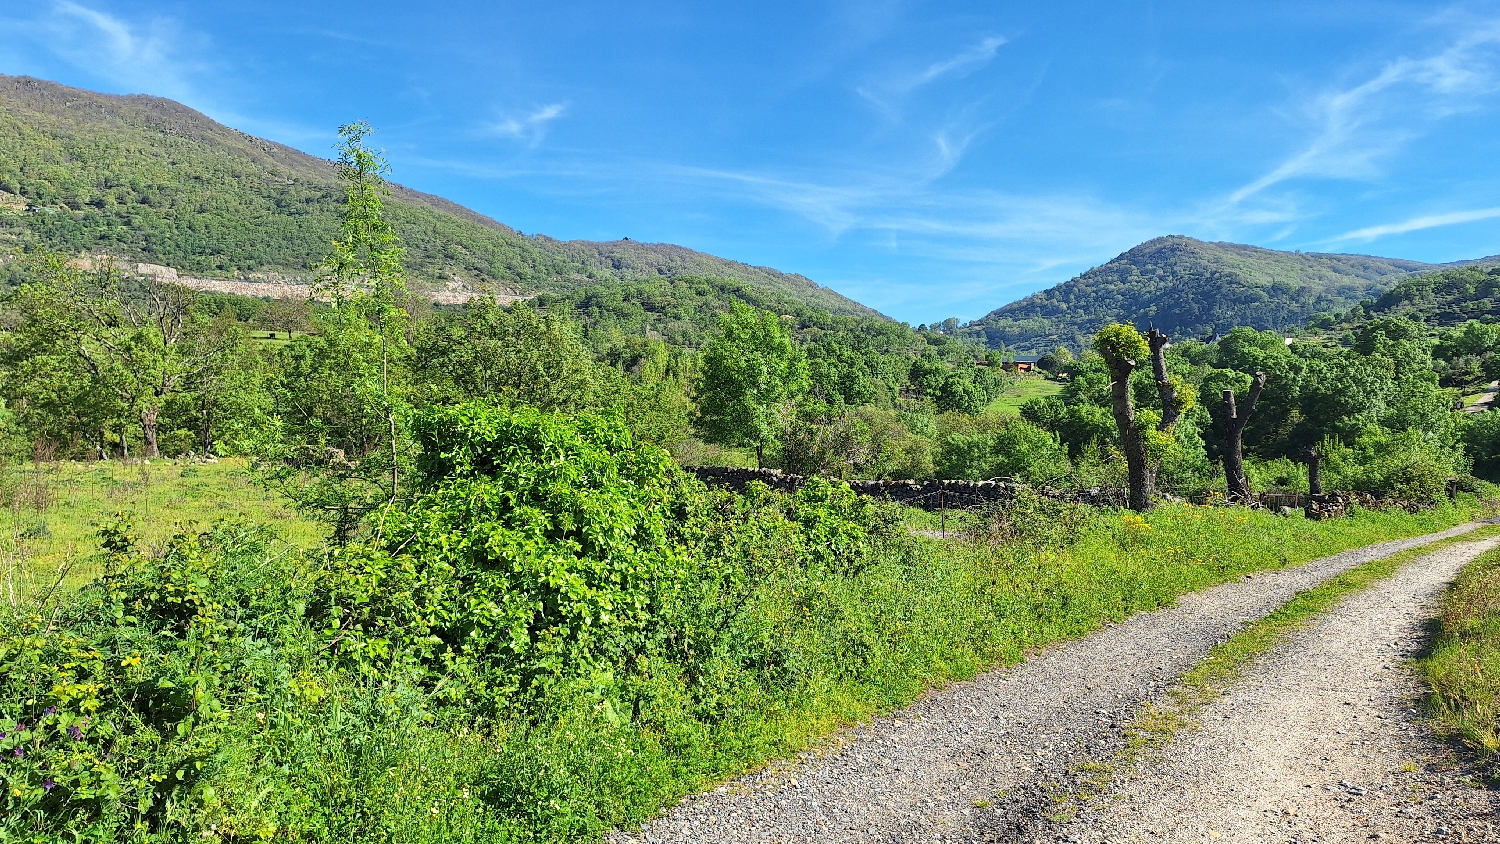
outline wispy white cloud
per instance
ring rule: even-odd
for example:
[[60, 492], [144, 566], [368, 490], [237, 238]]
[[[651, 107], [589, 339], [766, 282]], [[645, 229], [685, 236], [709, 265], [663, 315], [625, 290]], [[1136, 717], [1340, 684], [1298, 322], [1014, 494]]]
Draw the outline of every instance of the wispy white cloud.
[[899, 85], [900, 89], [908, 91], [931, 83], [943, 77], [953, 75], [962, 76], [973, 72], [989, 64], [995, 57], [999, 48], [1008, 42], [1007, 38], [999, 36], [991, 36], [983, 39], [978, 43], [951, 57], [932, 64], [922, 71], [902, 81]]
[[1390, 235], [1479, 221], [1500, 218], [1500, 206], [1491, 208], [1454, 212], [1416, 217], [1404, 221], [1361, 228], [1329, 239], [1329, 243], [1357, 240], [1366, 242]]
[[13, 41], [29, 44], [116, 88], [167, 96], [194, 105], [202, 105], [193, 78], [204, 70], [204, 64], [194, 57], [202, 53], [203, 37], [184, 30], [168, 17], [135, 23], [72, 0], [55, 0], [46, 10], [31, 18], [0, 19], [0, 34]]
[[946, 77], [963, 77], [978, 71], [993, 61], [1000, 47], [1008, 43], [1008, 39], [1000, 36], [989, 36], [954, 55], [934, 63], [919, 71], [902, 73], [857, 87], [855, 92], [892, 118], [899, 115], [898, 101], [917, 90]]
[[1316, 95], [1300, 108], [1312, 129], [1312, 137], [1303, 147], [1261, 176], [1233, 192], [1227, 199], [1230, 204], [1239, 203], [1276, 185], [1296, 178], [1369, 178], [1380, 175], [1379, 161], [1421, 131], [1422, 125], [1471, 108], [1476, 97], [1500, 90], [1500, 65], [1496, 49], [1500, 44], [1500, 23], [1492, 22], [1472, 28], [1441, 52], [1425, 58], [1396, 60], [1385, 65], [1378, 73], [1357, 85]]
[[492, 134], [520, 139], [532, 147], [538, 146], [545, 137], [550, 123], [564, 116], [567, 112], [569, 103], [560, 102], [541, 106], [522, 117], [509, 116], [491, 124], [487, 128]]

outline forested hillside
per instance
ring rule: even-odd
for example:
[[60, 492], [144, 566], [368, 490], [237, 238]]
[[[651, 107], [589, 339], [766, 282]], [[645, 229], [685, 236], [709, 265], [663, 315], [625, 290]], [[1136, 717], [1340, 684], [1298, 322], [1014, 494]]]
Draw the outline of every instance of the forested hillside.
[[[103, 252], [214, 279], [264, 274], [302, 277], [321, 259], [338, 229], [342, 195], [330, 162], [230, 129], [179, 103], [155, 97], [103, 95], [30, 78], [0, 76], [0, 248], [34, 244], [69, 253]], [[729, 278], [837, 313], [874, 314], [872, 310], [800, 276], [731, 261], [669, 244], [573, 241], [530, 236], [446, 200], [394, 185], [388, 213], [408, 253], [407, 270], [418, 287], [446, 286], [513, 293], [562, 292], [598, 282], [690, 274]]]
[[1410, 274], [1438, 267], [1413, 261], [1356, 255], [1290, 253], [1231, 243], [1208, 243], [1181, 236], [1155, 238], [1074, 279], [1005, 306], [972, 323], [969, 329], [993, 345], [1003, 345], [1016, 351], [1047, 351], [1061, 345], [1084, 349], [1091, 334], [1110, 322], [1128, 322], [1144, 328], [1152, 324], [1177, 337], [1206, 337], [1239, 326], [1285, 331], [1303, 327], [1314, 315], [1345, 310], [1360, 301], [1376, 297]]
[[1368, 320], [1383, 317], [1403, 317], [1435, 327], [1450, 327], [1472, 320], [1489, 323], [1500, 322], [1500, 268], [1489, 266], [1490, 258], [1470, 266], [1449, 269], [1404, 280], [1372, 302], [1358, 304], [1340, 318], [1333, 318], [1320, 321], [1321, 327], [1352, 326]]

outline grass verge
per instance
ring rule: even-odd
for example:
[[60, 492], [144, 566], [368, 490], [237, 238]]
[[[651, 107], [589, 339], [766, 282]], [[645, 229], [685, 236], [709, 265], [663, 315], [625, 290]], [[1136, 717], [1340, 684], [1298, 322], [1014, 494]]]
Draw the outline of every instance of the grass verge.
[[987, 412], [1015, 416], [1019, 415], [1021, 407], [1028, 399], [1056, 395], [1062, 391], [1062, 383], [1039, 375], [1023, 375], [1011, 378], [1010, 385], [1004, 393], [993, 400], [987, 408]]
[[1492, 551], [1471, 563], [1444, 596], [1437, 635], [1431, 651], [1418, 662], [1419, 669], [1432, 690], [1430, 703], [1440, 731], [1459, 740], [1477, 755], [1491, 779], [1500, 778], [1500, 671], [1500, 551]]

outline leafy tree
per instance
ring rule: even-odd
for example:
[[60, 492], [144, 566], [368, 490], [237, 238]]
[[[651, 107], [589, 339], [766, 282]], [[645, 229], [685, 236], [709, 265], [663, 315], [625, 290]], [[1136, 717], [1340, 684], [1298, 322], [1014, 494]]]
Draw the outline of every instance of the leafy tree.
[[804, 407], [790, 420], [781, 435], [781, 463], [786, 471], [801, 474], [863, 479], [922, 478], [933, 473], [932, 447], [929, 439], [915, 434], [895, 409], [867, 406], [856, 408], [819, 409]]
[[74, 346], [77, 334], [76, 313], [56, 307], [58, 301], [51, 286], [28, 281], [8, 299], [18, 324], [4, 336], [3, 363], [6, 376], [0, 383], [6, 402], [13, 408], [28, 437], [34, 442], [47, 442], [60, 447], [63, 453], [77, 453], [86, 443], [90, 457], [102, 458], [109, 456], [109, 430], [120, 427], [122, 447], [127, 441], [122, 426], [133, 423], [120, 399], [96, 378]]
[[1088, 451], [1096, 451], [1100, 444], [1113, 440], [1116, 431], [1109, 407], [1084, 402], [1070, 404], [1060, 397], [1038, 397], [1026, 400], [1020, 410], [1021, 418], [1040, 428], [1056, 435], [1070, 459], [1077, 461]]
[[1437, 367], [1443, 387], [1468, 387], [1477, 385], [1500, 377], [1500, 324], [1488, 324], [1472, 320], [1443, 335], [1433, 348], [1433, 358], [1442, 364]]
[[170, 400], [182, 393], [206, 394], [244, 339], [234, 324], [211, 321], [194, 309], [195, 293], [183, 287], [124, 275], [109, 263], [88, 269], [80, 268], [53, 254], [37, 258], [37, 275], [43, 280], [17, 297], [24, 319], [56, 340], [55, 351], [64, 350], [89, 375], [91, 389], [65, 388], [75, 400], [102, 392], [140, 425], [144, 458], [160, 457], [159, 437], [161, 412]]
[[698, 407], [694, 423], [709, 441], [732, 447], [754, 446], [759, 466], [764, 466], [764, 449], [776, 446], [781, 423], [791, 402], [803, 393], [808, 382], [806, 357], [793, 341], [789, 330], [778, 315], [737, 304], [720, 318], [718, 332], [703, 350], [695, 393]]
[[490, 299], [475, 298], [458, 311], [439, 315], [417, 327], [413, 358], [414, 376], [433, 400], [458, 401], [474, 398], [501, 398], [547, 409], [575, 410], [599, 406], [603, 396], [599, 369], [574, 326], [553, 314], [542, 315], [524, 302], [505, 309]]
[[1064, 346], [1059, 346], [1055, 349], [1039, 357], [1037, 361], [1037, 367], [1043, 371], [1053, 375], [1059, 374], [1066, 370], [1069, 365], [1073, 363], [1075, 358], [1071, 350]]
[[1500, 482], [1500, 410], [1491, 410], [1473, 415], [1463, 433], [1463, 443], [1473, 462], [1473, 470], [1476, 475], [1494, 481]]
[[265, 384], [270, 376], [267, 356], [260, 354], [246, 343], [241, 343], [224, 360], [222, 365], [209, 372], [202, 382], [202, 388], [192, 393], [180, 393], [167, 403], [164, 414], [165, 427], [182, 437], [172, 453], [196, 451], [202, 454], [244, 454], [251, 448], [256, 437], [271, 424], [272, 406]]
[[608, 398], [602, 403], [623, 418], [635, 441], [670, 449], [690, 438], [693, 403], [690, 394], [695, 364], [693, 356], [686, 350], [672, 348], [659, 341], [633, 338], [607, 349], [600, 361], [605, 364], [602, 394]]
[[962, 478], [980, 480], [998, 477], [1013, 477], [1035, 485], [1056, 483], [1070, 474], [1071, 468], [1065, 452], [1054, 435], [1024, 419], [982, 416], [974, 418], [969, 430], [949, 433], [941, 441], [937, 461], [937, 473], [944, 478]]
[[387, 513], [401, 495], [402, 467], [412, 460], [406, 421], [411, 416], [406, 379], [410, 353], [402, 247], [385, 215], [383, 197], [390, 192], [383, 179], [389, 168], [383, 156], [364, 143], [372, 129], [360, 121], [339, 128], [342, 140], [336, 167], [346, 193], [340, 233], [322, 267], [319, 289], [333, 301], [315, 317], [318, 332], [294, 338], [277, 361], [277, 378], [272, 386], [278, 420], [273, 437], [263, 439], [259, 451], [272, 462], [265, 469], [306, 511], [332, 523], [337, 540], [348, 540], [364, 517], [377, 509]]

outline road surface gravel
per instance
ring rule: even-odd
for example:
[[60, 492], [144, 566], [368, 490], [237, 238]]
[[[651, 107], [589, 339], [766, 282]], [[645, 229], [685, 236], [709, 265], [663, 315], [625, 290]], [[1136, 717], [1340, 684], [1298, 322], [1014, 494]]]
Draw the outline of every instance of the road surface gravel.
[[1462, 769], [1436, 739], [1419, 713], [1422, 688], [1408, 661], [1427, 643], [1426, 626], [1445, 587], [1471, 559], [1500, 545], [1499, 539], [1453, 544], [1404, 566], [1396, 575], [1344, 600], [1317, 623], [1297, 633], [1252, 668], [1240, 682], [1196, 715], [1201, 728], [1186, 732], [1112, 796], [1096, 800], [1060, 835], [1065, 841], [1127, 842], [1500, 842], [1497, 792], [1462, 782]]
[[[1123, 731], [1142, 705], [1162, 697], [1176, 679], [1217, 644], [1285, 603], [1297, 593], [1362, 563], [1459, 535], [1478, 527], [1473, 523], [1437, 533], [1360, 548], [1290, 568], [1261, 573], [1180, 598], [1174, 606], [1136, 616], [1084, 638], [1050, 647], [1023, 663], [929, 693], [908, 708], [840, 734], [823, 748], [730, 781], [707, 793], [690, 797], [639, 829], [615, 831], [608, 838], [614, 844], [686, 842], [974, 842], [1056, 841], [1071, 835], [1049, 819], [1058, 789], [1083, 762], [1111, 760], [1124, 744]], [[1099, 827], [1080, 829], [1097, 841], [1112, 821], [1101, 817]]]

